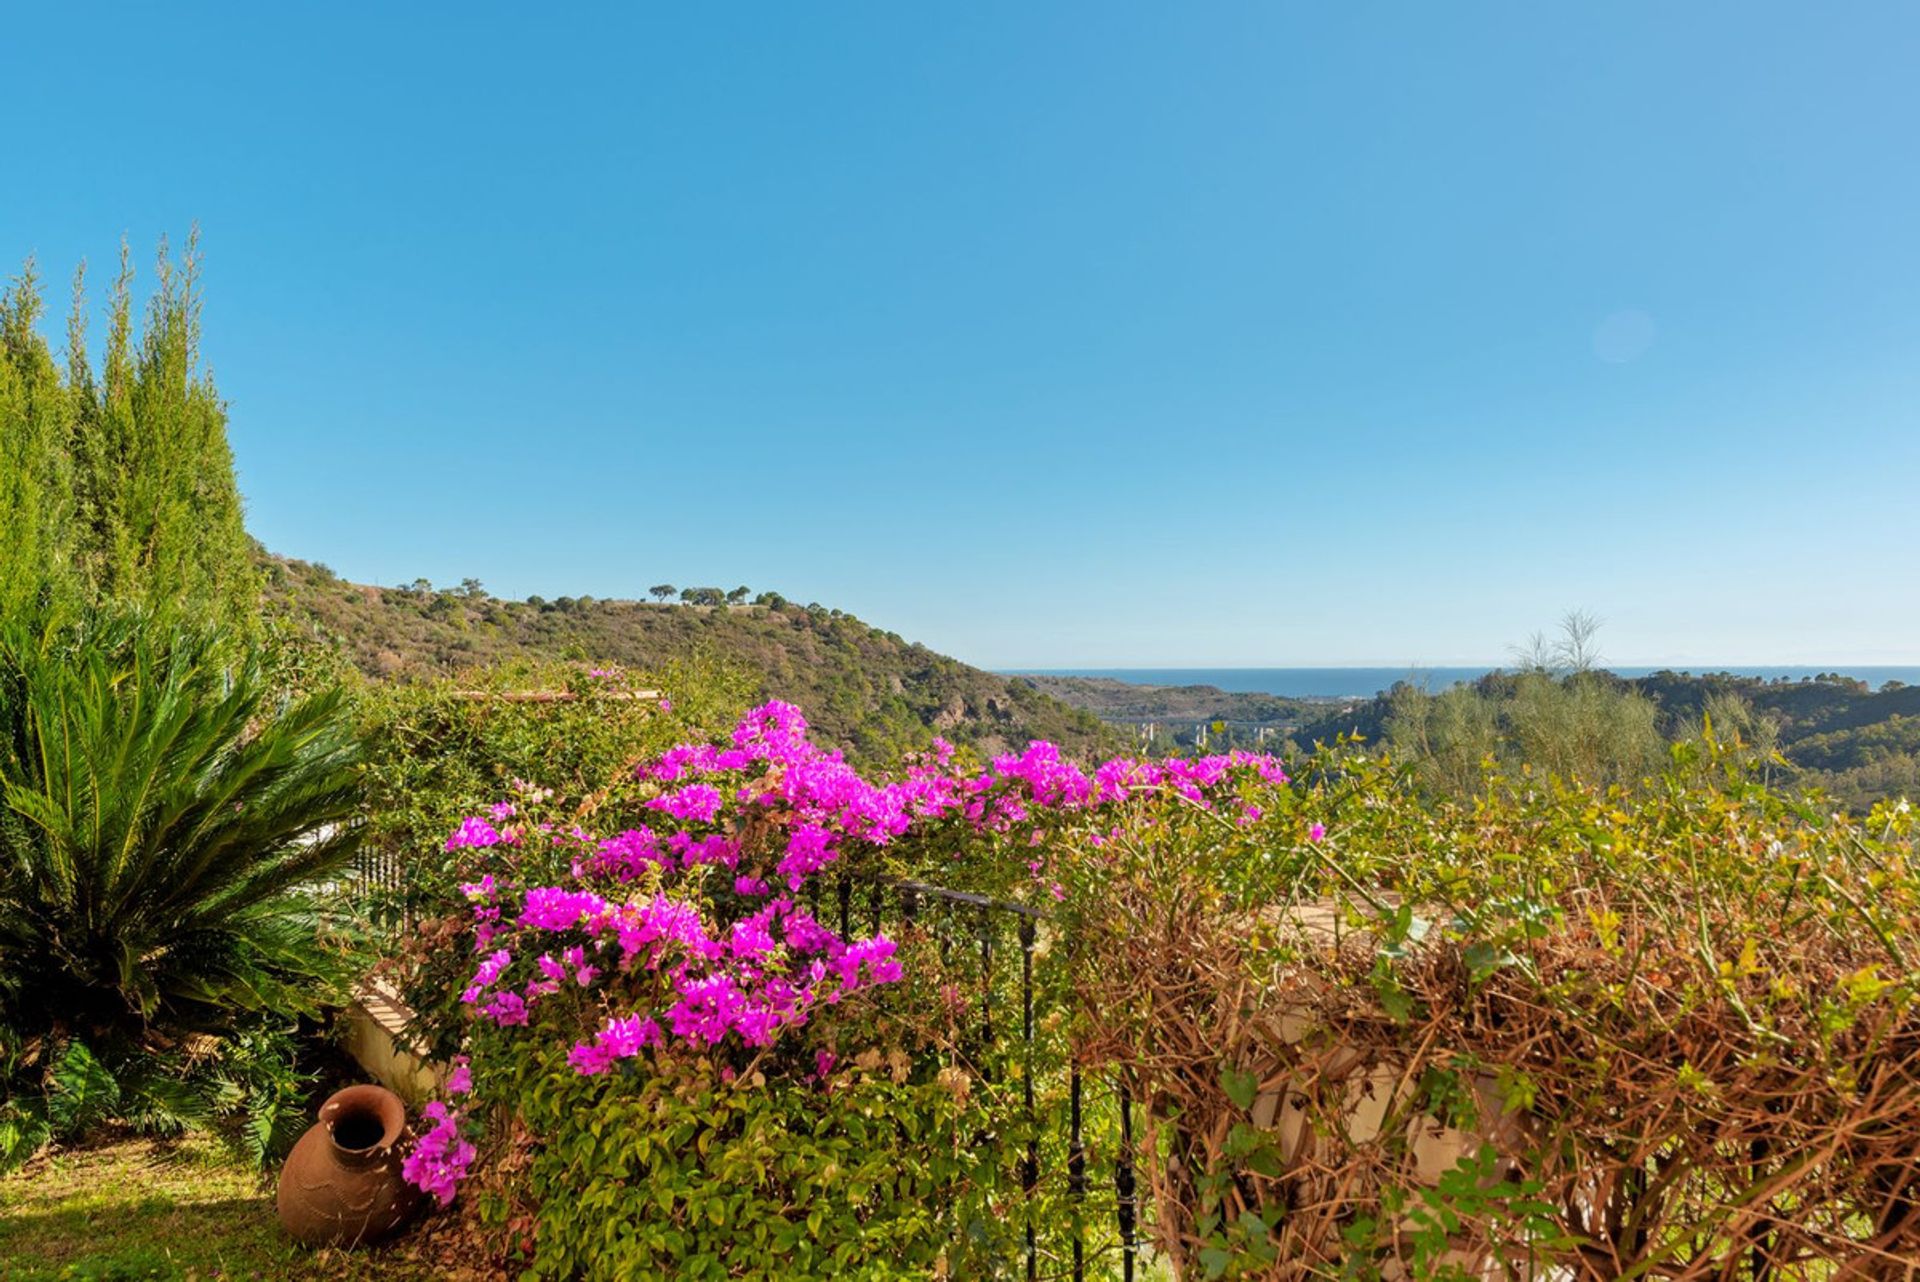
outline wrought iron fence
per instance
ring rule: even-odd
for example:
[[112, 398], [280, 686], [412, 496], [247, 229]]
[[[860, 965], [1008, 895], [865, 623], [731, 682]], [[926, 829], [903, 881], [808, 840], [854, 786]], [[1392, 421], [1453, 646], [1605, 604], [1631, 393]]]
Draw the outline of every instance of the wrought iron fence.
[[[858, 927], [931, 943], [946, 968], [970, 952], [977, 962], [978, 1020], [974, 1033], [983, 1077], [999, 1054], [1010, 1051], [1020, 1064], [1019, 1097], [1030, 1123], [1025, 1140], [1005, 1159], [1018, 1164], [1024, 1194], [1021, 1274], [1030, 1282], [1096, 1278], [1135, 1282], [1147, 1260], [1141, 1238], [1145, 1209], [1135, 1170], [1134, 1101], [1124, 1078], [1084, 1074], [1059, 1038], [1046, 1031], [1047, 1017], [1036, 1004], [1036, 971], [1047, 917], [1031, 906], [913, 880], [854, 879], [844, 875], [827, 887], [816, 878], [808, 892], [812, 912], [823, 922], [834, 920], [844, 938]], [[357, 856], [352, 870], [357, 892], [385, 905], [390, 925], [404, 929], [415, 919], [410, 862], [397, 852], [367, 846]], [[1040, 1099], [1065, 1097], [1061, 1133], [1042, 1135]], [[1064, 1178], [1066, 1223], [1049, 1217], [1054, 1201], [1039, 1196], [1045, 1182]], [[999, 1143], [998, 1136], [981, 1135], [980, 1143]]]
[[[1134, 1102], [1124, 1078], [1088, 1077], [1067, 1053], [1062, 1064], [1041, 1053], [1043, 1019], [1036, 1003], [1035, 969], [1045, 915], [1034, 907], [917, 881], [856, 881], [843, 875], [834, 885], [832, 910], [843, 938], [862, 925], [878, 933], [891, 925], [905, 936], [918, 932], [931, 939], [949, 966], [966, 949], [978, 953], [980, 1004], [977, 1037], [985, 1048], [1000, 1048], [1017, 1031], [1022, 1100], [1030, 1126], [1022, 1150], [1008, 1156], [1018, 1161], [1024, 1193], [1023, 1262], [1027, 1282], [1061, 1278], [1082, 1282], [1090, 1276], [1133, 1282], [1142, 1267], [1142, 1208], [1134, 1164]], [[1045, 1223], [1040, 1188], [1049, 1175], [1064, 1175], [1069, 1209], [1066, 1225]], [[1064, 1092], [1066, 1102], [1064, 1135], [1042, 1139], [1037, 1098]], [[997, 996], [1017, 1001], [1017, 1022]], [[1017, 952], [1017, 970], [1003, 960], [1009, 951]], [[1065, 1248], [1051, 1253], [1042, 1243], [1048, 1241]], [[816, 916], [828, 907], [815, 899]], [[1049, 1157], [1059, 1170], [1046, 1170]]]
[[355, 853], [351, 867], [352, 878], [361, 890], [393, 897], [398, 900], [408, 888], [407, 863], [401, 852], [367, 843], [362, 845]]

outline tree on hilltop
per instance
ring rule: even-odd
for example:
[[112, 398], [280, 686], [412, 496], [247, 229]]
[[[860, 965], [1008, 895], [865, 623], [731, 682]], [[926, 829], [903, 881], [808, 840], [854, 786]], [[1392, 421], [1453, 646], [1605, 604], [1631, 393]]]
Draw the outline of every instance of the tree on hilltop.
[[649, 594], [658, 602], [666, 602], [676, 593], [676, 586], [669, 583], [655, 584], [648, 589]]

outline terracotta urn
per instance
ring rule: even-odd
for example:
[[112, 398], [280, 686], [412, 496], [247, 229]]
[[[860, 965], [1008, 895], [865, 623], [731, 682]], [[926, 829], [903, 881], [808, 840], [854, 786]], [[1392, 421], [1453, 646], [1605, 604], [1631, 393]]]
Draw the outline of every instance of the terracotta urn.
[[307, 1245], [350, 1247], [382, 1239], [400, 1227], [417, 1206], [421, 1193], [403, 1179], [401, 1168], [407, 1132], [405, 1105], [396, 1094], [375, 1084], [340, 1089], [321, 1105], [317, 1122], [297, 1141], [283, 1169], [278, 1186], [278, 1218], [293, 1238]]

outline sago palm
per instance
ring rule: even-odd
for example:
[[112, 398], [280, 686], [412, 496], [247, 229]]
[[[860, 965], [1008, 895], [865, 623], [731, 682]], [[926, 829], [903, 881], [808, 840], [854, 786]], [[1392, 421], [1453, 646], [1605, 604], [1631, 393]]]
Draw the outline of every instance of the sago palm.
[[40, 1041], [48, 1056], [70, 1039], [125, 1052], [169, 1046], [183, 1032], [226, 1032], [258, 1012], [285, 1014], [315, 1007], [341, 975], [336, 951], [322, 936], [323, 912], [314, 888], [348, 860], [355, 840], [356, 750], [338, 692], [292, 701], [277, 700], [251, 660], [227, 665], [212, 634], [121, 614], [62, 628], [24, 620], [0, 624], [0, 1031], [17, 1063]]

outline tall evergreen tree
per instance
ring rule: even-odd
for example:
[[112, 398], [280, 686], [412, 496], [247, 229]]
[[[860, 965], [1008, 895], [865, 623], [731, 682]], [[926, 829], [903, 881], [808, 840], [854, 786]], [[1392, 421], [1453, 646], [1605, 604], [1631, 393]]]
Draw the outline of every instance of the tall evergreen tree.
[[45, 593], [63, 593], [73, 586], [74, 521], [70, 502], [71, 468], [66, 444], [69, 398], [52, 355], [36, 327], [43, 310], [35, 264], [30, 259], [0, 301], [0, 462], [0, 548], [0, 607], [11, 611]]
[[43, 310], [37, 276], [31, 262], [0, 302], [0, 455], [8, 464], [0, 478], [0, 607], [10, 611], [41, 597], [115, 600], [157, 610], [183, 609], [229, 623], [250, 624], [259, 591], [226, 433], [226, 409], [200, 359], [199, 253], [195, 236], [177, 265], [161, 245], [155, 290], [136, 336], [133, 315], [131, 262], [125, 245], [109, 304], [105, 347], [97, 376], [86, 351], [84, 276], [76, 276], [64, 378], [37, 326]]
[[67, 327], [67, 385], [70, 404], [67, 444], [72, 479], [75, 526], [74, 564], [80, 580], [90, 585], [99, 582], [103, 571], [100, 556], [118, 487], [112, 473], [112, 455], [105, 445], [98, 410], [98, 389], [86, 347], [85, 262], [75, 271]]

